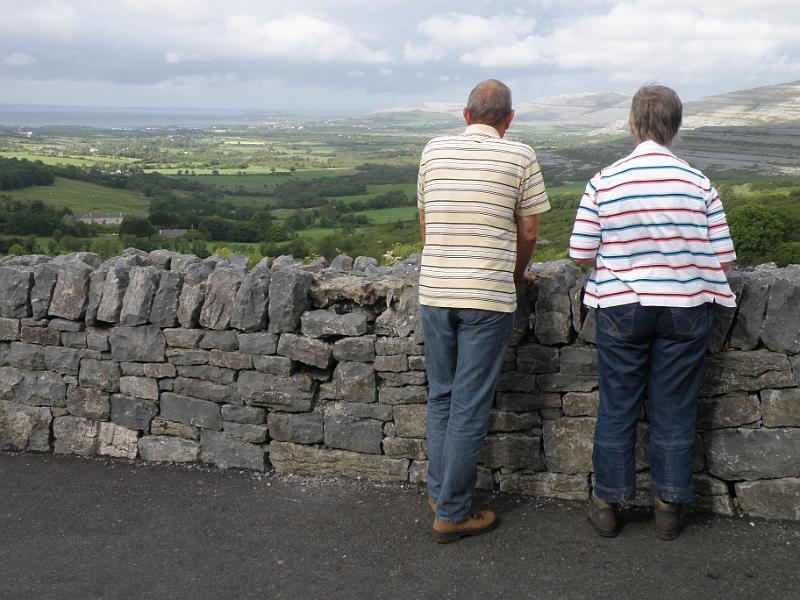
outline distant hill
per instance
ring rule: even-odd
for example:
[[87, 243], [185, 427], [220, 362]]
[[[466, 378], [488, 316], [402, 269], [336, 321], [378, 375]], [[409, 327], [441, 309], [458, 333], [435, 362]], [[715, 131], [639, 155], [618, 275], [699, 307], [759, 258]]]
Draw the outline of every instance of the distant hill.
[[[800, 81], [738, 91], [686, 101], [684, 105], [684, 128], [753, 126], [800, 121]], [[517, 124], [576, 127], [592, 129], [592, 133], [616, 133], [626, 129], [631, 96], [627, 94], [607, 92], [560, 95], [515, 103]], [[430, 102], [417, 105], [383, 109], [368, 114], [371, 119], [411, 120], [420, 121], [423, 116], [426, 120], [460, 118], [463, 105], [455, 103]]]

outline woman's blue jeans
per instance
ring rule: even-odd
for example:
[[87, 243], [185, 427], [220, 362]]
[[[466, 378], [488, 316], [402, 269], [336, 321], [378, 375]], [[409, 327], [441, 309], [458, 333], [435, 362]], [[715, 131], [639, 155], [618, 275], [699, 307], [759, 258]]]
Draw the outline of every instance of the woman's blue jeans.
[[424, 332], [426, 367], [429, 383], [429, 395], [427, 407], [427, 442], [429, 463], [427, 477], [429, 495], [436, 504], [436, 518], [442, 521], [457, 522], [467, 518], [471, 512], [477, 473], [477, 462], [486, 434], [498, 376], [513, 326], [514, 314], [485, 310], [433, 307], [422, 305], [420, 309]]
[[645, 306], [635, 303], [597, 310], [597, 338], [600, 402], [593, 453], [594, 479], [593, 493], [602, 500], [615, 503], [632, 500], [635, 496], [635, 463], [634, 454], [637, 423], [642, 398], [646, 389], [648, 398], [648, 412], [651, 424], [651, 472], [654, 495], [666, 501], [686, 503], [693, 500], [692, 472], [698, 389], [702, 379], [705, 354], [713, 320], [710, 303], [688, 308]]

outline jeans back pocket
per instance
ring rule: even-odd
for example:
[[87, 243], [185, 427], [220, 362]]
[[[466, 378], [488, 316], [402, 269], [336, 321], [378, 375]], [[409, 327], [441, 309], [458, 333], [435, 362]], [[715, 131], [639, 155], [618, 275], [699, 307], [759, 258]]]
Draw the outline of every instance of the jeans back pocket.
[[608, 335], [619, 338], [629, 337], [633, 334], [634, 330], [637, 309], [640, 305], [637, 302], [605, 308], [597, 309], [597, 326], [602, 329]]

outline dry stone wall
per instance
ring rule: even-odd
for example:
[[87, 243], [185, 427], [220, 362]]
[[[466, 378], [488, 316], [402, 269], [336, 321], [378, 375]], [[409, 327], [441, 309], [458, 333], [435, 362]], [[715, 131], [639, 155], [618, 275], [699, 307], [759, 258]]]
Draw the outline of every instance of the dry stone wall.
[[[248, 270], [241, 256], [200, 258], [168, 252], [129, 250], [103, 263], [96, 254], [80, 253], [51, 259], [43, 256], [7, 257], [0, 262], [0, 449], [120, 457], [150, 461], [201, 462], [223, 467], [313, 475], [344, 475], [384, 481], [424, 482], [426, 470], [425, 405], [427, 395], [424, 352], [417, 314], [415, 260], [380, 268], [374, 259], [339, 257], [328, 267], [322, 259], [306, 266], [286, 256]], [[737, 310], [718, 308], [700, 401], [695, 461], [697, 504], [703, 509], [730, 515], [739, 510], [756, 515], [800, 519], [800, 267], [731, 272], [730, 279], [741, 300]], [[568, 499], [586, 498], [590, 484], [592, 440], [598, 405], [594, 315], [580, 304], [584, 273], [568, 263], [537, 264], [535, 286], [522, 289], [511, 348], [505, 357], [486, 443], [480, 456], [479, 487]], [[649, 429], [645, 407], [638, 430], [639, 503], [648, 503]]]

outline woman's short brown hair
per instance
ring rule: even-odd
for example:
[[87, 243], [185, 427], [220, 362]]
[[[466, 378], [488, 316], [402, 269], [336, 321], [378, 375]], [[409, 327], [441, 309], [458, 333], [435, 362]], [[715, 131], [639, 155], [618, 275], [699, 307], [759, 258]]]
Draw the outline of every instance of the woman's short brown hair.
[[633, 97], [630, 114], [630, 123], [631, 129], [640, 142], [651, 140], [665, 146], [670, 145], [682, 122], [682, 103], [675, 91], [668, 87], [660, 85], [645, 85], [640, 88]]

